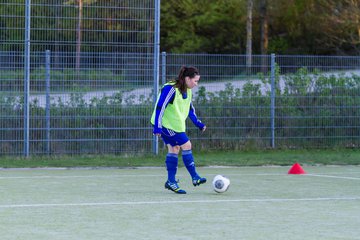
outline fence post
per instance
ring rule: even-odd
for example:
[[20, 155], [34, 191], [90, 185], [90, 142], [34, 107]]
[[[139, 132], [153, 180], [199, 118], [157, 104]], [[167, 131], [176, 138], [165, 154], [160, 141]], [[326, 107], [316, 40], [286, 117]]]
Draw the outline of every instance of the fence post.
[[161, 67], [161, 80], [163, 86], [166, 82], [166, 52], [162, 52], [161, 57], [162, 62]]
[[275, 148], [275, 97], [276, 93], [275, 80], [275, 70], [276, 66], [275, 59], [275, 54], [271, 54], [271, 74], [270, 78], [271, 84], [271, 104], [270, 108], [271, 114], [271, 147], [274, 148]]
[[[154, 51], [153, 56], [154, 54], [153, 77], [154, 93], [153, 102], [154, 106], [156, 104], [158, 89], [159, 91], [159, 70], [160, 40], [160, 0], [155, 0], [155, 7], [154, 12], [155, 10], [154, 16], [155, 14], [154, 35]], [[158, 136], [153, 136], [153, 153], [157, 155], [158, 153], [159, 147], [158, 140]]]
[[46, 116], [46, 153], [49, 154], [50, 152], [50, 50], [46, 50], [45, 53], [45, 71], [46, 93], [46, 108], [45, 106]]
[[31, 0], [26, 0], [25, 13], [25, 31], [24, 42], [25, 46], [24, 57], [24, 151], [24, 156], [27, 157], [29, 156], [30, 128], [30, 108], [29, 104], [30, 90], [30, 34], [31, 6]]

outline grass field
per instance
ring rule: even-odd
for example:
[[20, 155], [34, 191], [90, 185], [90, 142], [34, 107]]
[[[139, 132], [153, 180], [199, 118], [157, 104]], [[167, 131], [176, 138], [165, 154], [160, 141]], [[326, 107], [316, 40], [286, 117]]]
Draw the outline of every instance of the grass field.
[[217, 174], [223, 174], [230, 178], [231, 185], [227, 193], [219, 194], [212, 191], [210, 181], [198, 187], [193, 187], [185, 168], [179, 168], [178, 175], [181, 186], [189, 193], [185, 195], [178, 195], [164, 189], [163, 184], [167, 177], [164, 167], [76, 169], [0, 169], [0, 231], [2, 240], [15, 239], [38, 240], [74, 239], [78, 240], [143, 239], [202, 239], [206, 240], [233, 239], [277, 239], [322, 239], [326, 240], [337, 239], [360, 239], [360, 166], [302, 166], [308, 174], [300, 175], [287, 175], [288, 166], [276, 167], [202, 167], [197, 170], [210, 180]]
[[[268, 165], [287, 166], [291, 165], [295, 162], [308, 165], [360, 165], [360, 150], [356, 148], [352, 149], [323, 149], [301, 150], [270, 150], [238, 151], [210, 151], [210, 152], [194, 150], [195, 160], [198, 166], [212, 166], [216, 165], [235, 166], [261, 166]], [[50, 167], [143, 167], [163, 167], [166, 152], [162, 150], [159, 155], [111, 155], [49, 155], [31, 156], [28, 158], [17, 156], [0, 156], [0, 168], [27, 168]]]

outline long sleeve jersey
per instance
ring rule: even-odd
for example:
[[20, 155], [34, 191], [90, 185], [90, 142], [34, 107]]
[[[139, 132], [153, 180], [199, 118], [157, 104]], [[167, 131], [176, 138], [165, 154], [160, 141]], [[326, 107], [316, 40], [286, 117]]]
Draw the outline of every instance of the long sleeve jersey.
[[[175, 96], [175, 88], [171, 85], [165, 85], [162, 89], [156, 107], [154, 126], [153, 133], [156, 134], [161, 133], [162, 126], [161, 121], [164, 114], [165, 110], [168, 105], [173, 103]], [[195, 109], [192, 103], [190, 103], [190, 107], [188, 116], [194, 124], [196, 126], [201, 130], [202, 130], [205, 126], [198, 118], [196, 114]], [[182, 95], [185, 100], [188, 97], [186, 93]]]

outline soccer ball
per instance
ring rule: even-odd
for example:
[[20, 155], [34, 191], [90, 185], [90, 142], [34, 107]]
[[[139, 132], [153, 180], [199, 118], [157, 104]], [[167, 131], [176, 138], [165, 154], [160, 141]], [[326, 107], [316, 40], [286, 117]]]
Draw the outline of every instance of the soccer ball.
[[221, 175], [216, 175], [214, 178], [212, 183], [213, 189], [215, 192], [220, 193], [226, 192], [228, 189], [230, 184], [230, 180], [227, 178]]

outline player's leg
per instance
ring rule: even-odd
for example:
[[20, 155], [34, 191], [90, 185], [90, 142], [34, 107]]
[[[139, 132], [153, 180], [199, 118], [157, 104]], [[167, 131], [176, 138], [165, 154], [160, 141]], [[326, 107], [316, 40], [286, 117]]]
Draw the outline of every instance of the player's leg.
[[178, 156], [180, 148], [179, 146], [172, 146], [169, 144], [167, 144], [168, 150], [168, 152], [166, 156], [166, 160], [165, 161], [168, 174], [168, 181], [172, 182], [176, 182], [176, 176], [178, 165]]
[[168, 153], [165, 161], [168, 174], [168, 179], [165, 184], [165, 188], [170, 190], [176, 193], [182, 194], [186, 194], [186, 191], [180, 188], [176, 180], [176, 176], [178, 165], [178, 155], [180, 148], [179, 146], [172, 146], [169, 144], [167, 144], [168, 149]]
[[192, 182], [194, 186], [197, 186], [206, 182], [206, 178], [204, 178], [200, 177], [196, 170], [196, 166], [194, 160], [194, 158], [192, 152], [192, 146], [190, 140], [187, 141], [187, 142], [181, 145], [182, 153], [182, 158], [185, 166], [190, 174], [192, 178]]

